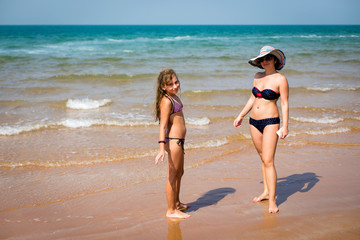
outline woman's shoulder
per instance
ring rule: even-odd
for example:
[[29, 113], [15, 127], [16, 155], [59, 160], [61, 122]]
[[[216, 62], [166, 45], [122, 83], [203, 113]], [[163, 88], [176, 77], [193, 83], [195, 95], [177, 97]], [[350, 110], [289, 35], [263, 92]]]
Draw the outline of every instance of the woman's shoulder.
[[279, 81], [287, 81], [287, 77], [286, 79], [285, 75], [282, 75], [284, 74], [277, 72], [279, 73], [276, 73], [274, 77], [277, 77], [275, 78]]
[[273, 77], [276, 79], [274, 79], [277, 84], [280, 88], [283, 87], [284, 87], [288, 86], [288, 82], [286, 77], [284, 77], [286, 76], [280, 73], [278, 73]]
[[257, 72], [254, 77], [255, 79], [264, 77], [265, 76], [265, 72]]

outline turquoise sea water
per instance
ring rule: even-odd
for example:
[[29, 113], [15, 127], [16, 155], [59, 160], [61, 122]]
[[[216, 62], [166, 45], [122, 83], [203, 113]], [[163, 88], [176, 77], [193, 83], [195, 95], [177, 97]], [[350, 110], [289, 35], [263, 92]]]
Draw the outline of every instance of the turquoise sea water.
[[[238, 81], [252, 76], [246, 61], [251, 57], [256, 56], [261, 47], [268, 44], [281, 49], [286, 53], [287, 61], [286, 71], [291, 74], [291, 79], [298, 80], [293, 82], [292, 86], [304, 86], [313, 85], [314, 81], [307, 81], [306, 75], [315, 74], [321, 78], [314, 83], [319, 87], [326, 86], [335, 86], [354, 87], [353, 83], [347, 79], [338, 81], [338, 77], [356, 72], [359, 65], [360, 26], [0, 26], [0, 38], [1, 84], [7, 86], [14, 85], [18, 87], [33, 80], [42, 80], [52, 87], [51, 80], [55, 78], [67, 78], [71, 77], [83, 79], [114, 75], [119, 79], [134, 78], [144, 75], [154, 76], [162, 67], [171, 66], [185, 77], [196, 82], [201, 78], [211, 79], [209, 89], [213, 84], [219, 88], [233, 88], [234, 78]], [[222, 81], [222, 87], [215, 83], [218, 76], [226, 77], [226, 81]], [[200, 83], [193, 87], [205, 88]], [[337, 81], [327, 81], [335, 77]]]

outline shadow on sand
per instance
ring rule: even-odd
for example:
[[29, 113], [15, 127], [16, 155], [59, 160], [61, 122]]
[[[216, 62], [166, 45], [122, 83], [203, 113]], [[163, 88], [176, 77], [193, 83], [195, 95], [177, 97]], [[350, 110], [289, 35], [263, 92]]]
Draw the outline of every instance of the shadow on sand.
[[318, 179], [322, 176], [318, 176], [314, 173], [308, 172], [307, 173], [299, 174], [294, 174], [287, 177], [282, 178], [278, 178], [277, 189], [277, 199], [276, 201], [278, 205], [280, 205], [286, 201], [292, 195], [298, 192], [307, 192], [313, 188], [320, 180]]
[[192, 212], [196, 211], [201, 208], [213, 205], [215, 205], [229, 194], [233, 194], [237, 191], [233, 188], [219, 188], [217, 189], [211, 190], [206, 193], [195, 201], [187, 204], [191, 206], [186, 212]]

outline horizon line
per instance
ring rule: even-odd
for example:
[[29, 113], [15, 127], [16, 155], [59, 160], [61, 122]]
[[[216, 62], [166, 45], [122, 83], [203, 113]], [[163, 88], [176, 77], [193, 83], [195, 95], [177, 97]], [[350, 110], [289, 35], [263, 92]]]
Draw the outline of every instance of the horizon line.
[[360, 24], [339, 24], [335, 23], [323, 24], [274, 24], [1, 24], [0, 22], [0, 26], [360, 26]]

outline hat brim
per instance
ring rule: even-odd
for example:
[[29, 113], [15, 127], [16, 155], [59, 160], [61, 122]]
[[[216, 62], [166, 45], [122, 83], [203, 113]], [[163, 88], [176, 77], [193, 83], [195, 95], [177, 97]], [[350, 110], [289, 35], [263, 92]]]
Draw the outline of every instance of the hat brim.
[[270, 54], [276, 57], [280, 64], [279, 63], [276, 67], [276, 70], [280, 70], [285, 66], [286, 60], [285, 54], [279, 49], [278, 49], [273, 50], [273, 51], [261, 54], [258, 56], [254, 58], [250, 59], [248, 63], [252, 65], [253, 66], [263, 69], [260, 62], [257, 61], [258, 59]]

